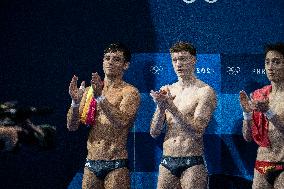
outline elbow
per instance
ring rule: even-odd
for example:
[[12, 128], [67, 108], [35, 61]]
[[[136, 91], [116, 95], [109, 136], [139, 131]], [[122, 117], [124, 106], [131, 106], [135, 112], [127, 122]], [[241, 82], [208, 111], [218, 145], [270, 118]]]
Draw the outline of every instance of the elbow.
[[251, 142], [252, 141], [252, 137], [250, 136], [243, 135], [244, 140], [247, 142]]
[[246, 132], [243, 128], [242, 134], [243, 132], [243, 137], [246, 142], [251, 142], [252, 140], [252, 136], [250, 132]]
[[73, 131], [77, 131], [78, 128], [76, 128], [68, 127], [68, 129], [67, 127], [68, 131], [75, 132]]
[[156, 138], [160, 135], [160, 132], [155, 131], [151, 129], [150, 132], [151, 137], [155, 139]]
[[202, 137], [205, 131], [203, 128], [193, 128], [193, 132], [195, 132], [195, 135], [199, 137]]
[[246, 126], [248, 125], [244, 125], [242, 129], [242, 133], [243, 137], [246, 142], [251, 142], [253, 140], [252, 135], [252, 131], [247, 127]]
[[129, 125], [133, 123], [131, 120], [127, 119], [120, 118], [122, 119], [118, 119], [114, 120], [116, 119], [111, 119], [110, 121], [114, 127], [119, 128], [123, 128], [131, 126]]
[[71, 124], [67, 124], [67, 127], [68, 131], [76, 131], [78, 129], [78, 125]]
[[189, 121], [187, 121], [187, 125], [198, 135], [202, 136], [204, 133], [206, 128], [207, 128], [209, 121], [207, 118], [206, 120], [199, 117], [198, 117], [194, 119], [194, 121], [189, 123]]
[[253, 139], [249, 138], [244, 137], [244, 140], [247, 142], [251, 142], [252, 140]]
[[119, 125], [121, 127], [128, 127], [132, 122], [132, 120], [128, 119], [122, 119], [118, 121], [115, 125]]

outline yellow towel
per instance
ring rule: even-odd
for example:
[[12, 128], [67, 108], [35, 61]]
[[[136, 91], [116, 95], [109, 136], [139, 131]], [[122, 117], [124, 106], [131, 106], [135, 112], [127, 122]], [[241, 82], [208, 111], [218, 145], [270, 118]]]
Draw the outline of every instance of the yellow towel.
[[86, 124], [87, 115], [89, 110], [91, 100], [93, 97], [93, 89], [94, 88], [90, 87], [87, 94], [86, 100], [83, 107], [83, 111], [80, 119], [83, 124]]

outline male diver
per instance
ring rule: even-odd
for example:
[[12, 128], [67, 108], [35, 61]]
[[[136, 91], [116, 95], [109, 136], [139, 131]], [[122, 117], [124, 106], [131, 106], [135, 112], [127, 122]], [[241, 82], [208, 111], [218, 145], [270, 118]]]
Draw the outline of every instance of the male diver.
[[89, 133], [87, 144], [88, 153], [84, 171], [82, 186], [83, 189], [118, 189], [116, 188], [126, 189], [130, 189], [130, 180], [129, 171], [127, 167], [128, 161], [128, 155], [126, 146], [129, 129], [133, 125], [135, 117], [140, 101], [139, 91], [133, 86], [123, 81], [123, 74], [128, 68], [131, 56], [130, 52], [126, 47], [121, 44], [112, 44], [104, 50], [103, 67], [105, 75], [104, 82], [96, 72], [92, 74], [91, 86], [85, 89], [85, 81], [82, 82], [80, 88], [77, 88], [77, 83], [78, 77], [74, 76], [71, 81], [69, 88], [69, 93], [72, 99], [72, 103], [67, 115], [67, 128], [71, 131], [77, 130], [80, 123], [87, 124], [91, 127]]
[[170, 48], [171, 57], [174, 70], [178, 78], [177, 82], [170, 85], [163, 86], [160, 91], [151, 91], [150, 94], [157, 106], [151, 124], [150, 134], [154, 138], [161, 134], [165, 121], [167, 126], [166, 133], [163, 145], [163, 156], [159, 168], [158, 185], [157, 189], [194, 189], [202, 189], [207, 188], [208, 176], [203, 157], [204, 153], [203, 144], [203, 135], [210, 120], [213, 112], [216, 106], [216, 95], [213, 89], [195, 76], [196, 50], [194, 46], [185, 42], [178, 42]]
[[240, 91], [240, 102], [243, 109], [244, 120], [243, 121], [243, 136], [246, 141], [250, 141], [254, 140], [258, 146], [258, 150], [255, 165], [253, 183], [252, 189], [280, 189], [284, 188], [284, 109], [284, 44], [275, 44], [266, 46], [265, 55], [265, 66], [266, 74], [271, 84], [255, 91], [252, 93], [250, 99], [244, 91]]

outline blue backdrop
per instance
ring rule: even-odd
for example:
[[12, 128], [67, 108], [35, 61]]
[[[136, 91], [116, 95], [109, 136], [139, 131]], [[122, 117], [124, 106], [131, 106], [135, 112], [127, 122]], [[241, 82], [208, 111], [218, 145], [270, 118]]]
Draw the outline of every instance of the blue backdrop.
[[[73, 74], [77, 74], [80, 80], [90, 80], [91, 72], [98, 71], [102, 76], [102, 51], [107, 44], [114, 41], [121, 41], [131, 48], [133, 57], [130, 67], [125, 76], [126, 80], [137, 87], [141, 94], [142, 100], [134, 127], [130, 133], [128, 145], [131, 166], [132, 188], [155, 188], [163, 138], [155, 140], [150, 137], [149, 132], [150, 120], [154, 110], [154, 105], [149, 95], [150, 89], [157, 89], [176, 80], [171, 64], [168, 49], [174, 43], [181, 40], [190, 41], [197, 47], [198, 52], [196, 74], [216, 90], [218, 97], [218, 105], [205, 136], [205, 158], [210, 175], [223, 174], [251, 180], [256, 152], [256, 146], [245, 142], [241, 135], [242, 116], [237, 93], [244, 88], [248, 93], [268, 83], [264, 70], [263, 46], [267, 43], [284, 41], [284, 8], [284, 1], [223, 0], [196, 0], [186, 4], [183, 0], [162, 1], [158, 0], [130, 0], [124, 1], [106, 0], [78, 1], [54, 0], [50, 1], [36, 0], [2, 0], [0, 4], [0, 81], [1, 101], [16, 99], [25, 105], [49, 105], [55, 108], [55, 114], [35, 121], [47, 122], [57, 126], [57, 148], [47, 152], [38, 151], [28, 146], [23, 146], [19, 152], [12, 154], [0, 153], [0, 174], [1, 188], [80, 188], [83, 168], [86, 152], [87, 129], [83, 127], [77, 132], [69, 133], [66, 128], [66, 113], [69, 106], [68, 85]], [[217, 183], [210, 188], [220, 188]]]

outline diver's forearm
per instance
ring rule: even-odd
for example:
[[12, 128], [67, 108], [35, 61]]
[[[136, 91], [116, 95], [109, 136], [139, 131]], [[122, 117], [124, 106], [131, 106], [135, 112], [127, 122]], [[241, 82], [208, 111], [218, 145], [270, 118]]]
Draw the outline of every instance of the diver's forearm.
[[159, 136], [163, 128], [164, 123], [165, 119], [165, 110], [162, 110], [158, 107], [157, 107], [152, 119], [151, 124], [150, 131], [150, 135], [155, 138], [155, 137]]

